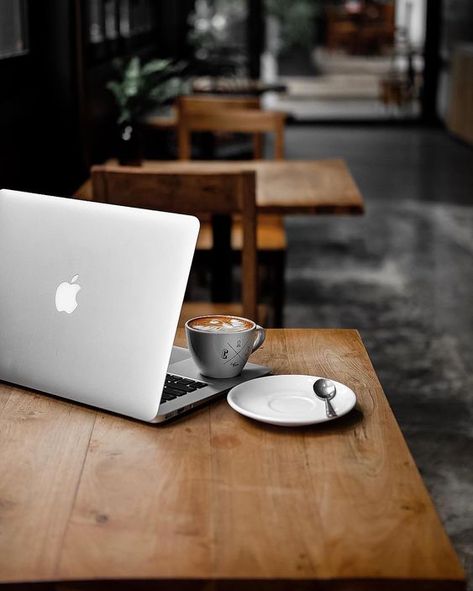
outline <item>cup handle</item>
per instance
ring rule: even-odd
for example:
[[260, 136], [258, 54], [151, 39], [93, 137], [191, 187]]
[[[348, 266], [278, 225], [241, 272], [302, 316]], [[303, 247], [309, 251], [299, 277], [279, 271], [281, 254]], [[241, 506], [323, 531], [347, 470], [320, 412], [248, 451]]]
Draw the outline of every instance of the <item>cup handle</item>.
[[265, 329], [258, 325], [257, 326], [256, 324], [255, 329], [257, 333], [256, 338], [253, 345], [252, 352], [252, 353], [256, 351], [264, 342], [266, 336]]

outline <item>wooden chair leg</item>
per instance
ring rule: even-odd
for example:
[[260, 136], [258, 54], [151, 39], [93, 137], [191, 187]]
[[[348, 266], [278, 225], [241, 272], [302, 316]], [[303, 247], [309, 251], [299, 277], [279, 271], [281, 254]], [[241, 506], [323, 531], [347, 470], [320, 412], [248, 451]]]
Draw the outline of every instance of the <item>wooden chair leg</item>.
[[232, 218], [228, 215], [221, 214], [212, 216], [213, 237], [212, 260], [212, 276], [211, 293], [213, 302], [226, 302], [231, 300], [232, 282], [232, 261], [231, 238], [231, 232]]
[[285, 121], [284, 116], [281, 116], [275, 133], [275, 137], [274, 156], [276, 160], [283, 160], [285, 156], [284, 151], [284, 127]]
[[264, 137], [262, 133], [254, 133], [253, 136], [253, 158], [257, 160], [263, 159], [263, 143]]
[[274, 267], [273, 298], [274, 320], [274, 325], [276, 328], [280, 328], [284, 327], [284, 316], [285, 294], [285, 278], [286, 256], [286, 251], [279, 251], [275, 257]]

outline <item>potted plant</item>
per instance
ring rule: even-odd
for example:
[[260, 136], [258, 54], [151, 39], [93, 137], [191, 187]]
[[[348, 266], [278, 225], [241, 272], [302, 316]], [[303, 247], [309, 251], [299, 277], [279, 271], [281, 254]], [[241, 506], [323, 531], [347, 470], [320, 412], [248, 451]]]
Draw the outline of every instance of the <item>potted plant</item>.
[[108, 82], [107, 87], [114, 96], [118, 112], [119, 147], [118, 152], [120, 164], [140, 165], [142, 157], [142, 150], [139, 129], [139, 122], [144, 113], [151, 108], [164, 104], [182, 93], [184, 89], [183, 75], [185, 68], [185, 64], [166, 59], [154, 59], [142, 64], [139, 57], [133, 57], [126, 62], [119, 60], [114, 63], [117, 71], [117, 78]]

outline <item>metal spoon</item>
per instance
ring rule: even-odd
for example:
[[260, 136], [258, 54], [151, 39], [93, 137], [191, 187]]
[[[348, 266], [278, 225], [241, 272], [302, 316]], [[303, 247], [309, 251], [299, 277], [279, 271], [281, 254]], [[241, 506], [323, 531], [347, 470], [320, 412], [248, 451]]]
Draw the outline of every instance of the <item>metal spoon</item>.
[[337, 417], [337, 415], [330, 401], [330, 400], [334, 398], [336, 394], [336, 388], [334, 384], [330, 380], [324, 379], [318, 379], [313, 385], [313, 389], [316, 396], [320, 399], [325, 401], [326, 410], [326, 414], [328, 418], [332, 418]]

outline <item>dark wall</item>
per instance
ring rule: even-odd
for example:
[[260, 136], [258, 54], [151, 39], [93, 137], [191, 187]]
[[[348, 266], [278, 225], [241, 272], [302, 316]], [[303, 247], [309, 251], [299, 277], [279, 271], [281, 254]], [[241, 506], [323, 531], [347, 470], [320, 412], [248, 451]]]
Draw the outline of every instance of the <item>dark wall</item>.
[[0, 61], [0, 75], [2, 82], [0, 89], [0, 185], [19, 189], [57, 193], [67, 192], [69, 185], [73, 182], [80, 159], [80, 149], [78, 138], [77, 100], [75, 91], [74, 30], [73, 2], [64, 0], [44, 0], [40, 3], [29, 2], [30, 51], [28, 56]]
[[162, 0], [156, 3], [158, 12], [157, 17], [158, 54], [162, 56], [172, 56], [182, 58], [188, 57], [188, 48], [186, 43], [186, 39], [188, 30], [188, 17], [194, 6], [194, 0]]
[[424, 61], [423, 84], [421, 94], [422, 116], [423, 121], [428, 124], [436, 124], [438, 121], [437, 100], [439, 89], [439, 75], [441, 67], [441, 58], [440, 49], [443, 20], [442, 5], [442, 0], [435, 0], [437, 1], [427, 3], [426, 16], [426, 30], [424, 46]]
[[251, 78], [259, 78], [260, 74], [260, 58], [265, 49], [265, 30], [264, 5], [263, 0], [247, 0], [248, 8], [248, 33], [247, 37], [248, 47], [248, 73]]
[[35, 146], [37, 125], [31, 105], [38, 102], [38, 95], [30, 61], [22, 58], [14, 58], [18, 60], [13, 70], [11, 63], [0, 63], [0, 78], [2, 82], [0, 89], [0, 187], [30, 189], [28, 178], [37, 174], [37, 162], [34, 157], [36, 150]]
[[131, 39], [115, 47], [103, 47], [93, 53], [87, 45], [85, 31], [85, 0], [43, 0], [28, 2], [29, 16], [30, 51], [28, 56], [0, 61], [0, 187], [70, 196], [87, 176], [90, 164], [113, 156], [116, 111], [111, 97], [104, 87], [113, 74], [112, 59], [117, 56], [125, 57], [138, 54], [144, 57], [159, 56], [186, 57], [187, 16], [193, 5], [193, 0], [155, 0], [157, 29], [145, 38]]

